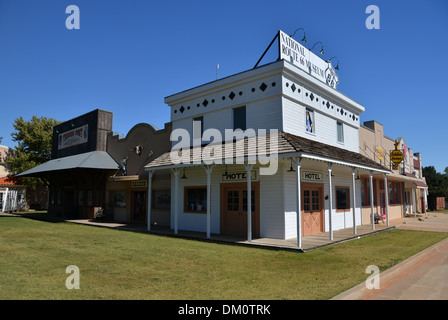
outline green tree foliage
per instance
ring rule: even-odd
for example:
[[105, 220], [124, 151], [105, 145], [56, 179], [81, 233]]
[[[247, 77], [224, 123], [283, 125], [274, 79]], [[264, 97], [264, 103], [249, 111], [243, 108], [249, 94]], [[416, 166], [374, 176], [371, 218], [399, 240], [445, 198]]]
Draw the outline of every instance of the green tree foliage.
[[[26, 171], [51, 159], [51, 151], [53, 127], [61, 122], [50, 118], [33, 116], [31, 120], [27, 121], [21, 117], [16, 119], [13, 125], [15, 131], [11, 135], [13, 141], [18, 143], [15, 147], [12, 154], [6, 157], [5, 164], [12, 176], [13, 175]], [[29, 186], [41, 185], [43, 183], [40, 179], [32, 178], [23, 178], [22, 183]]]
[[422, 171], [423, 175], [426, 179], [428, 186], [429, 197], [428, 201], [428, 205], [432, 208], [435, 204], [435, 197], [444, 197], [448, 200], [448, 167], [446, 167], [443, 174], [436, 171], [434, 166], [423, 167]]

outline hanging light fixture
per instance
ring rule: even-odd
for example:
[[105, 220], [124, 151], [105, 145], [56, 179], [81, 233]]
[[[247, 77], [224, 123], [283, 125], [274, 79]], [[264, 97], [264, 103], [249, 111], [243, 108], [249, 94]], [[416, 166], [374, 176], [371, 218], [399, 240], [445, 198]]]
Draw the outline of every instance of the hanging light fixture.
[[327, 61], [327, 62], [331, 62], [332, 59], [337, 59], [337, 64], [335, 68], [335, 70], [339, 70], [339, 61], [338, 57], [335, 56], [333, 57], [328, 60]]
[[290, 169], [286, 172], [295, 172], [295, 168], [294, 170], [292, 163], [292, 158], [291, 160]]
[[295, 30], [293, 34], [289, 36], [292, 37], [293, 37], [297, 31], [302, 30], [303, 30], [304, 34], [304, 35], [301, 41], [304, 42], [306, 42], [306, 33], [304, 28], [297, 28], [299, 29]]
[[182, 175], [181, 179], [188, 179], [185, 174], [185, 166], [183, 169], [183, 177]]
[[323, 55], [324, 54], [324, 50], [322, 42], [316, 42], [310, 50], [311, 52], [317, 44], [321, 44], [321, 50], [319, 51], [321, 55], [322, 54]]

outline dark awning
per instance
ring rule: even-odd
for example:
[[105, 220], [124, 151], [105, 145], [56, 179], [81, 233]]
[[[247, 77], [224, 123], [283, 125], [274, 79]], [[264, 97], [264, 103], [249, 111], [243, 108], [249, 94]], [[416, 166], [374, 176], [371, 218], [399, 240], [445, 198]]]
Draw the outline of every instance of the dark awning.
[[119, 166], [107, 152], [101, 151], [94, 151], [85, 153], [51, 160], [35, 167], [22, 173], [21, 173], [16, 176], [31, 176], [38, 177], [38, 176], [52, 172], [63, 170], [76, 169], [80, 168], [91, 169], [115, 170], [119, 169]]

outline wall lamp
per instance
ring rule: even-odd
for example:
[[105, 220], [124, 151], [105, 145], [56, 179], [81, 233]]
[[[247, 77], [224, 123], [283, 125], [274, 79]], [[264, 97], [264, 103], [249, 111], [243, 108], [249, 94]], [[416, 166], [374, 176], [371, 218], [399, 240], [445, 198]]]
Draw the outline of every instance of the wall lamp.
[[295, 172], [295, 168], [294, 170], [292, 163], [292, 158], [291, 160], [290, 169], [286, 171], [289, 172]]
[[331, 62], [332, 59], [337, 59], [337, 64], [335, 68], [335, 70], [339, 70], [339, 59], [335, 56], [327, 60], [327, 62]]
[[321, 45], [321, 50], [319, 51], [321, 55], [322, 54], [323, 55], [324, 54], [324, 50], [322, 42], [317, 42], [317, 43], [316, 42], [310, 50], [311, 52], [317, 44], [322, 44]]
[[293, 34], [289, 36], [292, 37], [293, 37], [297, 31], [302, 30], [303, 30], [304, 34], [304, 35], [301, 41], [304, 42], [306, 42], [306, 33], [304, 28], [297, 28], [299, 29], [295, 30]]
[[185, 174], [185, 166], [183, 169], [183, 177], [182, 175], [181, 179], [188, 179]]

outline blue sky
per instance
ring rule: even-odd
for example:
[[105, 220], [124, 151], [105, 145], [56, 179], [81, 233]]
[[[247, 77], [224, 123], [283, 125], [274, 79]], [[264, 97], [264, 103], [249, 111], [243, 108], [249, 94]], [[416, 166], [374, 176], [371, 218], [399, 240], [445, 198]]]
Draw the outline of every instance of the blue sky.
[[[448, 0], [409, 1], [387, 0], [328, 0], [314, 1], [228, 0], [224, 1], [172, 0], [156, 1], [130, 0], [110, 1], [100, 0], [0, 0], [0, 134], [3, 145], [15, 146], [10, 137], [14, 120], [21, 116], [28, 121], [33, 115], [67, 120], [98, 108], [114, 112], [113, 130], [124, 135], [138, 122], [147, 122], [162, 128], [169, 120], [169, 108], [164, 102], [164, 97], [216, 79], [216, 64], [220, 64], [219, 78], [252, 68], [279, 29], [289, 34], [301, 26], [306, 30], [307, 48], [320, 40], [324, 46], [324, 60], [337, 55], [339, 61], [339, 91], [365, 106], [366, 110], [361, 116], [361, 121], [375, 120], [384, 125], [385, 135], [392, 138], [403, 136], [409, 148], [422, 153], [423, 166], [433, 165], [441, 173], [448, 164], [448, 103], [445, 95], [448, 90]], [[68, 30], [65, 25], [67, 5], [78, 5], [80, 12], [80, 30]], [[368, 16], [365, 12], [368, 5], [376, 5], [380, 10], [380, 30], [368, 30], [364, 24]], [[274, 48], [261, 63], [273, 62], [277, 57]], [[296, 39], [300, 40], [302, 35], [298, 33]]]

